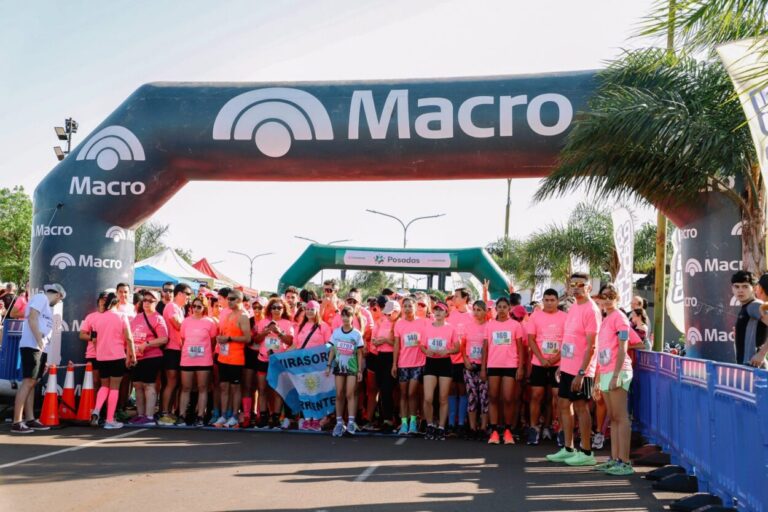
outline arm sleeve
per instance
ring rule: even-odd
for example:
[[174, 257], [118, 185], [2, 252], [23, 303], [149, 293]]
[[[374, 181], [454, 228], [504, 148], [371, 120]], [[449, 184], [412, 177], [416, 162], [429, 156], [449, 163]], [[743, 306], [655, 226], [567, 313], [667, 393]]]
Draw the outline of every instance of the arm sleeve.
[[756, 301], [752, 301], [747, 307], [747, 312], [750, 317], [754, 319], [761, 319], [760, 306], [761, 304]]

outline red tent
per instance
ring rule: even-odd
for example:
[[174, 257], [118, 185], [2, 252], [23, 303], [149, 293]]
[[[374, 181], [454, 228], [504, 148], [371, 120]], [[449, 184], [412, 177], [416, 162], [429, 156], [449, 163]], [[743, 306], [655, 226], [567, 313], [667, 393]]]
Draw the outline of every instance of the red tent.
[[202, 259], [193, 264], [192, 266], [201, 272], [212, 277], [217, 280], [227, 284], [231, 287], [241, 290], [246, 294], [252, 297], [259, 296], [259, 291], [239, 284], [234, 280], [226, 276], [217, 270], [210, 264], [206, 258], [202, 258]]

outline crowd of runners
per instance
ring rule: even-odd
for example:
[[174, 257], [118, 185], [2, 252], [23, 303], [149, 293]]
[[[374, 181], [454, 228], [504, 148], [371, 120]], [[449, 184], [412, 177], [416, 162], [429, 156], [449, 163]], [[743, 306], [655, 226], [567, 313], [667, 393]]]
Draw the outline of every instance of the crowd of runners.
[[[553, 289], [544, 291], [542, 302], [523, 306], [517, 293], [490, 300], [486, 291], [477, 299], [465, 288], [457, 289], [443, 301], [422, 292], [399, 294], [389, 289], [365, 300], [355, 288], [339, 298], [337, 281], [327, 280], [319, 294], [290, 287], [282, 295], [248, 298], [241, 290], [225, 288], [213, 291], [201, 286], [196, 295], [188, 285], [166, 283], [159, 292], [144, 289], [134, 294], [125, 282], [94, 297], [94, 311], [85, 318], [79, 335], [92, 368], [97, 389], [91, 424], [108, 429], [122, 428], [125, 422], [139, 426], [208, 426], [231, 428], [327, 430], [339, 437], [365, 431], [380, 431], [441, 441], [451, 437], [507, 445], [523, 442], [534, 445], [546, 440], [561, 448], [547, 460], [581, 466], [597, 464], [592, 447], [601, 448], [607, 434], [611, 436], [611, 458], [600, 468], [611, 474], [630, 475], [629, 452], [630, 426], [627, 397], [632, 379], [631, 349], [644, 347], [647, 319], [642, 298], [634, 298], [632, 312], [619, 310], [617, 289], [608, 283], [593, 295], [588, 274], [574, 273], [563, 296]], [[323, 346], [329, 351], [327, 374], [333, 374], [336, 386], [336, 414], [320, 420], [303, 419], [299, 411], [291, 411], [268, 385], [267, 374], [272, 353]], [[54, 283], [30, 299], [21, 342], [24, 383], [17, 397], [12, 433], [27, 433], [44, 428], [34, 417], [31, 389], [43, 373], [52, 306], [66, 295], [62, 287]], [[127, 404], [135, 405], [135, 415], [127, 413]]]

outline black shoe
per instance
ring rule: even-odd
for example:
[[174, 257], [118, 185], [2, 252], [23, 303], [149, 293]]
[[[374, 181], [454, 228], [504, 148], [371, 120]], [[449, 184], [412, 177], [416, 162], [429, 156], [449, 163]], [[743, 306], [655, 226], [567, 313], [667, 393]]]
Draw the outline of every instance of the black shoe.
[[445, 441], [446, 439], [446, 430], [441, 427], [437, 429], [437, 432], [434, 438], [436, 440], [441, 441]]
[[433, 440], [435, 435], [435, 428], [431, 425], [427, 425], [425, 434], [424, 438], [427, 440]]

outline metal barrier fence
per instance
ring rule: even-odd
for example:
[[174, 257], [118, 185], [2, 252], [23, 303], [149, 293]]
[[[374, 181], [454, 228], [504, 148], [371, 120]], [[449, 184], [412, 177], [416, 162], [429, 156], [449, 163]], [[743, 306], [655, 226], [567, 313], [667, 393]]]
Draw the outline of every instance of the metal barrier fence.
[[741, 510], [768, 512], [768, 371], [751, 369], [747, 367], [680, 357], [669, 354], [642, 351], [638, 353], [634, 387], [632, 393], [635, 428], [670, 455], [673, 463], [681, 465], [698, 478], [699, 490], [720, 496], [727, 505], [737, 506]]
[[20, 360], [19, 345], [23, 321], [6, 319], [3, 324], [2, 340], [0, 346], [0, 380], [17, 381], [22, 381], [22, 374]]

